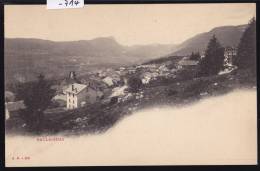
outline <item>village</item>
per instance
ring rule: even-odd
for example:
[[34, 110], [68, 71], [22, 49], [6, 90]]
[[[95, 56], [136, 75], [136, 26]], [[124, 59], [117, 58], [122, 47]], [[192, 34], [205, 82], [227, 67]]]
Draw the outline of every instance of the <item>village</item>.
[[8, 1], [3, 2], [3, 20], [2, 61], [4, 97], [2, 114], [3, 120], [3, 167], [58, 167], [133, 166], [148, 166], [247, 165], [257, 165], [258, 91], [258, 55], [257, 12], [259, 5], [255, 2], [182, 2], [111, 2], [98, 2], [82, 1], [78, 4], [73, 0], [50, 0], [45, 3]]
[[[151, 61], [143, 64], [131, 66], [123, 66], [115, 69], [109, 68], [103, 70], [93, 71], [83, 76], [78, 76], [74, 71], [68, 72], [68, 77], [58, 81], [50, 87], [55, 91], [55, 95], [52, 99], [52, 106], [43, 112], [49, 116], [68, 111], [72, 111], [83, 107], [87, 108], [94, 104], [100, 103], [101, 104], [112, 104], [126, 101], [134, 96], [137, 101], [145, 98], [141, 90], [147, 87], [156, 86], [160, 86], [163, 82], [167, 81], [179, 83], [182, 79], [192, 79], [198, 65], [199, 60], [205, 56], [203, 51], [199, 57], [199, 58], [194, 59], [190, 56], [175, 56], [166, 58], [164, 61], [160, 59]], [[19, 115], [19, 111], [25, 109], [25, 106], [22, 100], [16, 101], [15, 94], [10, 91], [6, 91], [5, 94], [6, 103], [5, 101], [6, 120]], [[226, 46], [224, 55], [225, 57], [224, 63], [225, 68], [218, 74], [225, 74], [234, 70], [236, 68], [232, 64], [232, 59], [236, 54], [236, 48]], [[140, 78], [142, 84], [139, 92], [133, 94], [129, 89], [129, 85], [128, 81], [133, 77]]]

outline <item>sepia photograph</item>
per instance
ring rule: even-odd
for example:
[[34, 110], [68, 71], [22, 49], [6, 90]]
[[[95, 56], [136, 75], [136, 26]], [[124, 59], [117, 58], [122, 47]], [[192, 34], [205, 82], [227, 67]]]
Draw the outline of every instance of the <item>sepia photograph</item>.
[[4, 5], [4, 22], [5, 126], [5, 167], [36, 166], [108, 166], [163, 165], [257, 165], [257, 115], [256, 10], [256, 3], [193, 3], [178, 4], [90, 4], [74, 9], [47, 9], [46, 5]]

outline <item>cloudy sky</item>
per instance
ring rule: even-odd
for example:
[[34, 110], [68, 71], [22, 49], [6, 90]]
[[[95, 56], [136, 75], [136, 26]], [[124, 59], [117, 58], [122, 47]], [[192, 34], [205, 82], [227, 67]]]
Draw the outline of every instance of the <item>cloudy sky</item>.
[[47, 39], [57, 41], [86, 40], [92, 39], [98, 37], [103, 37], [112, 36], [120, 43], [126, 45], [141, 44], [164, 43], [173, 43], [177, 44], [199, 33], [208, 31], [215, 27], [227, 25], [235, 25], [246, 24], [255, 14], [255, 4], [242, 3], [238, 4], [233, 3], [231, 4], [224, 4], [145, 4], [139, 5], [135, 4], [121, 5], [85, 5], [84, 8], [78, 9], [54, 10], [47, 10], [45, 5], [5, 5], [5, 36], [9, 38], [36, 38]]

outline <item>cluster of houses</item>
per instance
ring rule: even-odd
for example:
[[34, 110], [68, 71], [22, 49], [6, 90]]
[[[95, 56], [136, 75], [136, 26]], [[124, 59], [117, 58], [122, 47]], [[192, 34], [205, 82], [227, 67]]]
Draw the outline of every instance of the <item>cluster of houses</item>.
[[[122, 94], [127, 87], [127, 81], [130, 75], [135, 74], [139, 75], [140, 79], [141, 79], [143, 84], [148, 84], [150, 81], [155, 80], [159, 77], [166, 77], [173, 76], [177, 70], [177, 68], [170, 69], [167, 67], [167, 63], [163, 63], [165, 64], [161, 64], [155, 65], [156, 64], [142, 65], [133, 66], [125, 67], [121, 67], [117, 69], [110, 69], [100, 70], [87, 77], [94, 77], [93, 79], [86, 82], [82, 81], [79, 83], [73, 82], [75, 83], [68, 84], [62, 95], [66, 97], [66, 109], [73, 109], [85, 106], [85, 105], [94, 103], [101, 100], [104, 97], [110, 98], [118, 94]], [[95, 88], [97, 84], [90, 86], [94, 79], [100, 84], [105, 84], [105, 86], [99, 89]], [[105, 93], [107, 89], [109, 93]], [[69, 75], [74, 75], [73, 73]]]

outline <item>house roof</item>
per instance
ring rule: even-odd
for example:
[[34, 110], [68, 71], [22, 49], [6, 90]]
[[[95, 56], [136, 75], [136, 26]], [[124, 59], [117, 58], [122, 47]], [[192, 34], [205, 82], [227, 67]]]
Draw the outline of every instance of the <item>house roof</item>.
[[9, 112], [16, 111], [23, 109], [25, 109], [26, 108], [23, 101], [21, 100], [22, 101], [10, 102], [6, 103], [6, 108], [7, 108]]
[[114, 84], [113, 82], [113, 78], [112, 78], [108, 76], [104, 78], [103, 81], [104, 82], [110, 86]]
[[14, 93], [10, 91], [5, 91], [5, 98], [11, 99], [13, 101], [15, 97]]
[[179, 65], [186, 66], [190, 66], [199, 64], [198, 63], [198, 61], [194, 60], [185, 60], [187, 59], [179, 61]]
[[225, 47], [225, 50], [236, 50], [238, 48], [234, 47], [229, 46]]
[[76, 94], [80, 93], [80, 92], [86, 88], [87, 88], [87, 85], [75, 83], [74, 83], [70, 85], [69, 86], [65, 91], [66, 92]]
[[5, 91], [5, 96], [9, 97], [10, 96], [14, 96], [14, 93], [10, 91]]

